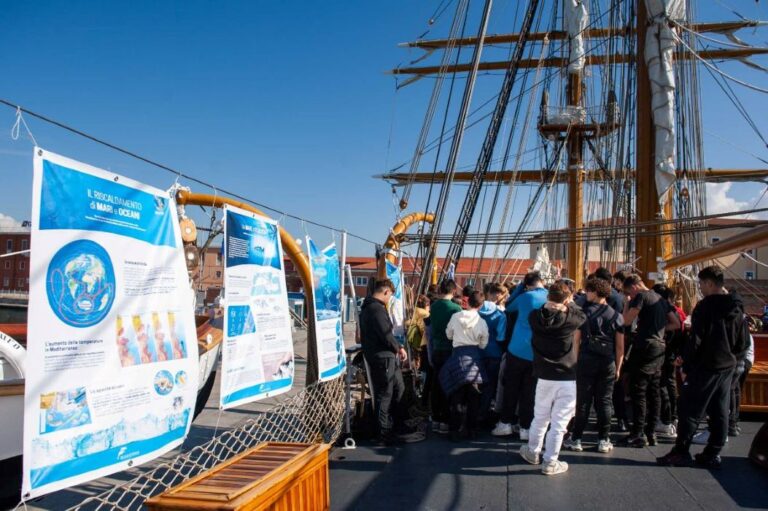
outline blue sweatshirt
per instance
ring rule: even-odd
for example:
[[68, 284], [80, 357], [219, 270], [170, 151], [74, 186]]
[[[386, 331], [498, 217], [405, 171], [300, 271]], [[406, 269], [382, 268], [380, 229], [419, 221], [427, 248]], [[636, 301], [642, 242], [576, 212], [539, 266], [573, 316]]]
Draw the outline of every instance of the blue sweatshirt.
[[500, 343], [504, 340], [504, 336], [506, 332], [506, 316], [502, 310], [494, 303], [486, 300], [478, 311], [481, 318], [486, 322], [489, 333], [489, 338], [487, 346], [482, 351], [485, 358], [500, 358], [502, 354]]
[[533, 353], [531, 344], [532, 332], [529, 322], [529, 316], [531, 311], [539, 309], [546, 303], [548, 292], [545, 288], [535, 288], [519, 295], [507, 305], [506, 310], [509, 313], [514, 312], [518, 313], [508, 350], [511, 354], [523, 359], [533, 361]]

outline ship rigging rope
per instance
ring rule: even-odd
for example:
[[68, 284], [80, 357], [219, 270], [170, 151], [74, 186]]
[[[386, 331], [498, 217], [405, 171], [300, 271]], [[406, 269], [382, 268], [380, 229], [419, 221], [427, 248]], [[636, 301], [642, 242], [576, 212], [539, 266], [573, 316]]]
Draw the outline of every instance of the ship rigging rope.
[[751, 255], [745, 251], [742, 251], [741, 254], [744, 257], [763, 267], [764, 267], [768, 268], [768, 264], [758, 260]]
[[[536, 16], [539, 0], [529, 0], [528, 6], [523, 23], [523, 28], [520, 34], [502, 84], [501, 90], [483, 142], [470, 185], [467, 191], [454, 233], [446, 254], [446, 264], [458, 264], [463, 250], [463, 242], [469, 231], [474, 215], [479, 195], [481, 193], [487, 172], [490, 166], [493, 154], [519, 70], [519, 64], [524, 55], [528, 41]], [[512, 125], [510, 137], [515, 130], [516, 125]]]
[[[548, 68], [546, 76], [539, 81], [510, 99], [510, 102], [515, 101], [519, 101], [535, 87], [550, 80], [555, 71]], [[468, 119], [470, 119], [488, 105], [497, 100], [499, 94], [495, 94], [469, 113]], [[607, 10], [590, 22], [580, 33], [584, 33], [591, 29], [596, 27], [603, 19], [609, 11]], [[425, 149], [424, 154], [428, 153], [437, 148], [442, 141], [442, 138], [438, 136], [431, 140], [427, 145]], [[493, 111], [491, 111], [467, 124], [465, 130], [473, 127], [492, 115]], [[386, 174], [395, 172], [409, 164], [412, 160], [407, 160], [393, 168], [385, 171]], [[585, 56], [590, 55], [606, 43], [602, 42], [585, 51]], [[552, 51], [556, 52], [563, 49], [569, 42], [565, 40], [558, 44]], [[454, 125], [446, 131], [445, 136], [452, 134], [457, 127]]]
[[[629, 227], [636, 228], [643, 228], [653, 226], [670, 226], [676, 224], [689, 224], [738, 215], [742, 215], [768, 212], [768, 207], [744, 210], [732, 211], [703, 215], [681, 219], [677, 218], [655, 221], [637, 222], [629, 225]], [[564, 235], [579, 234], [592, 231], [621, 230], [628, 227], [627, 225], [619, 224], [608, 226], [590, 226], [573, 229], [562, 229], [557, 235]], [[509, 236], [516, 234], [534, 235], [542, 232], [538, 230], [525, 231], [520, 230], [506, 233], [500, 232], [490, 236], [496, 237]], [[750, 225], [756, 222], [753, 220], [745, 220], [745, 225]], [[415, 239], [406, 235], [405, 239]], [[532, 203], [529, 208], [533, 207]]]
[[698, 52], [685, 43], [676, 33], [674, 36], [678, 43], [682, 45], [698, 60], [713, 71], [719, 74], [725, 78], [752, 90], [763, 93], [768, 94], [768, 89], [762, 88], [737, 78], [719, 69], [716, 65], [712, 64], [698, 54]]
[[[438, 104], [447, 69], [452, 57], [460, 30], [463, 35], [468, 15], [469, 0], [460, 0], [457, 4], [456, 11], [449, 35], [448, 44], [443, 54], [437, 78], [434, 84], [431, 96], [411, 162], [409, 175], [400, 198], [400, 209], [407, 207], [416, 172], [420, 163]], [[456, 53], [456, 63], [458, 63], [461, 53], [461, 46]], [[456, 71], [452, 74], [455, 78]]]
[[[0, 104], [8, 106], [45, 122], [53, 125], [116, 151], [127, 156], [131, 157], [172, 174], [178, 178], [183, 178], [211, 189], [215, 191], [254, 205], [260, 208], [274, 212], [289, 218], [333, 231], [343, 231], [343, 229], [310, 220], [253, 200], [234, 192], [223, 189], [205, 181], [163, 164], [157, 162], [132, 151], [125, 149], [56, 120], [23, 107], [7, 100], [0, 98]], [[356, 234], [347, 231], [348, 236], [376, 245], [376, 242]]]

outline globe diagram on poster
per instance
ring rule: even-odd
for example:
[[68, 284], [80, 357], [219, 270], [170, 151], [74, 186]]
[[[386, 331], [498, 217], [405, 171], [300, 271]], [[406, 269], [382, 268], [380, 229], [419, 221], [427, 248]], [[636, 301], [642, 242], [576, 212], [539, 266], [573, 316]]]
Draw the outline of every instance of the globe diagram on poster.
[[53, 311], [60, 320], [69, 325], [82, 328], [97, 324], [109, 313], [115, 297], [115, 278], [111, 259], [104, 248], [91, 240], [78, 240], [64, 246], [52, 258], [47, 270], [46, 289], [49, 303]]

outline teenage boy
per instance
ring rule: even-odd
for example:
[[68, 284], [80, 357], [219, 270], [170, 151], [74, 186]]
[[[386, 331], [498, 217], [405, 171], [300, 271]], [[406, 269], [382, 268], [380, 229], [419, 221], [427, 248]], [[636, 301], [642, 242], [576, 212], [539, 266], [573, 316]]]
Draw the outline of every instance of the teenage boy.
[[481, 400], [481, 386], [486, 378], [482, 364], [482, 350], [488, 344], [489, 334], [486, 322], [478, 315], [478, 309], [483, 305], [484, 297], [481, 292], [472, 291], [467, 298], [468, 309], [452, 315], [446, 329], [447, 337], [452, 340], [453, 351], [451, 356], [444, 366], [439, 375], [442, 387], [450, 401], [450, 432], [452, 441], [474, 437]]
[[396, 442], [395, 432], [402, 427], [402, 421], [405, 420], [402, 399], [404, 391], [403, 376], [397, 358], [402, 362], [407, 359], [406, 351], [393, 336], [393, 326], [387, 310], [387, 305], [396, 289], [390, 279], [376, 280], [373, 286], [373, 294], [364, 300], [360, 315], [360, 334], [363, 353], [371, 373], [371, 379], [376, 399], [376, 407], [375, 414], [377, 418], [379, 443], [389, 445]]
[[506, 317], [503, 306], [506, 289], [501, 284], [493, 283], [488, 286], [487, 298], [478, 312], [487, 325], [489, 333], [488, 345], [482, 350], [483, 362], [487, 379], [482, 386], [482, 395], [479, 416], [479, 420], [488, 424], [493, 424], [490, 420], [492, 414], [495, 414], [491, 406], [497, 392], [499, 372], [503, 350], [502, 345], [506, 331]]
[[627, 446], [640, 448], [649, 445], [656, 445], [655, 427], [660, 418], [660, 386], [661, 372], [665, 351], [665, 332], [679, 329], [681, 325], [676, 312], [669, 303], [653, 291], [648, 289], [638, 275], [630, 275], [624, 282], [624, 291], [629, 300], [625, 307], [623, 318], [626, 325], [630, 325], [637, 319], [637, 329], [632, 339], [630, 358], [628, 362], [630, 389], [633, 411], [633, 423], [630, 436], [626, 440]]
[[588, 421], [593, 402], [597, 414], [598, 452], [605, 453], [610, 452], [613, 448], [609, 435], [612, 410], [612, 399], [614, 384], [620, 375], [624, 354], [623, 320], [620, 313], [607, 304], [607, 299], [611, 293], [610, 283], [605, 279], [594, 278], [587, 281], [585, 286], [587, 301], [583, 309], [586, 319], [580, 330], [581, 339], [577, 372], [577, 400], [575, 421], [572, 436], [565, 444], [566, 448], [579, 452], [583, 450], [581, 439]]
[[[660, 422], [656, 424], [655, 430], [660, 436], [675, 439], [676, 435], [678, 415], [677, 410], [678, 393], [677, 384], [677, 369], [676, 360], [680, 354], [680, 350], [684, 342], [685, 333], [682, 329], [665, 333], [665, 354], [661, 372], [660, 391], [661, 405]], [[676, 313], [682, 325], [684, 325], [687, 317], [683, 310], [675, 305], [675, 291], [664, 284], [659, 283], [653, 286], [653, 290], [669, 303]]]
[[462, 307], [453, 301], [458, 289], [457, 284], [451, 278], [442, 282], [439, 289], [439, 298], [430, 305], [430, 328], [432, 348], [431, 369], [433, 374], [431, 392], [431, 404], [433, 431], [442, 434], [449, 434], [449, 406], [448, 401], [437, 376], [445, 363], [450, 358], [452, 349], [452, 341], [446, 336], [446, 329], [452, 315], [461, 311]]
[[542, 474], [553, 475], [568, 471], [568, 464], [558, 459], [560, 449], [569, 422], [574, 414], [576, 403], [576, 366], [581, 335], [579, 329], [586, 319], [581, 309], [572, 302], [570, 289], [566, 283], [558, 281], [551, 285], [543, 308], [530, 312], [529, 321], [532, 332], [532, 341], [534, 374], [536, 379], [534, 418], [531, 425], [529, 441], [521, 446], [520, 453], [524, 460], [532, 464], [538, 464], [546, 435], [546, 449], [543, 457]]
[[677, 437], [675, 445], [669, 453], [657, 459], [658, 465], [679, 466], [691, 464], [690, 446], [699, 422], [705, 414], [709, 416], [710, 433], [707, 444], [703, 451], [695, 456], [695, 464], [708, 468], [718, 468], [721, 463], [720, 453], [727, 439], [731, 382], [738, 360], [743, 357], [749, 346], [749, 334], [742, 301], [736, 293], [728, 293], [724, 287], [723, 273], [717, 266], [710, 266], [701, 270], [698, 275], [700, 289], [704, 297], [696, 306], [692, 313], [691, 328], [692, 338], [683, 351], [683, 372], [685, 379], [681, 391]]
[[531, 272], [526, 275], [523, 282], [524, 291], [509, 302], [506, 308], [507, 314], [517, 314], [510, 342], [502, 360], [501, 374], [502, 400], [500, 411], [500, 420], [492, 432], [493, 436], [507, 436], [512, 434], [515, 417], [519, 417], [519, 430], [520, 440], [527, 441], [529, 437], [529, 429], [533, 418], [534, 396], [536, 385], [533, 373], [533, 351], [531, 345], [532, 334], [529, 319], [532, 312], [541, 308], [547, 300], [547, 293], [539, 272]]

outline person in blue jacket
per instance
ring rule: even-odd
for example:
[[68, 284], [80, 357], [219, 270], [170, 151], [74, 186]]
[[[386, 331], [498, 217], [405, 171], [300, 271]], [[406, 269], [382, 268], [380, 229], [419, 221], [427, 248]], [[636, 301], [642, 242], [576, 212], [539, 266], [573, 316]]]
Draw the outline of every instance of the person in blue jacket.
[[486, 322], [489, 333], [489, 340], [487, 346], [482, 350], [484, 366], [488, 381], [483, 383], [479, 414], [479, 421], [488, 423], [491, 415], [494, 411], [491, 406], [493, 400], [496, 395], [502, 355], [502, 346], [506, 333], [506, 317], [503, 305], [500, 301], [504, 299], [505, 289], [501, 284], [493, 283], [488, 285], [486, 296], [488, 298], [478, 312], [481, 318]]
[[513, 423], [518, 422], [520, 440], [528, 441], [528, 433], [533, 417], [535, 390], [535, 379], [533, 375], [533, 352], [531, 344], [532, 332], [528, 319], [531, 312], [539, 309], [547, 302], [547, 291], [544, 287], [542, 277], [538, 271], [527, 273], [524, 279], [522, 289], [515, 291], [506, 307], [507, 314], [517, 315], [509, 344], [502, 360], [500, 384], [502, 388], [502, 402], [499, 409], [500, 420], [491, 433], [495, 436], [509, 436], [514, 432]]

